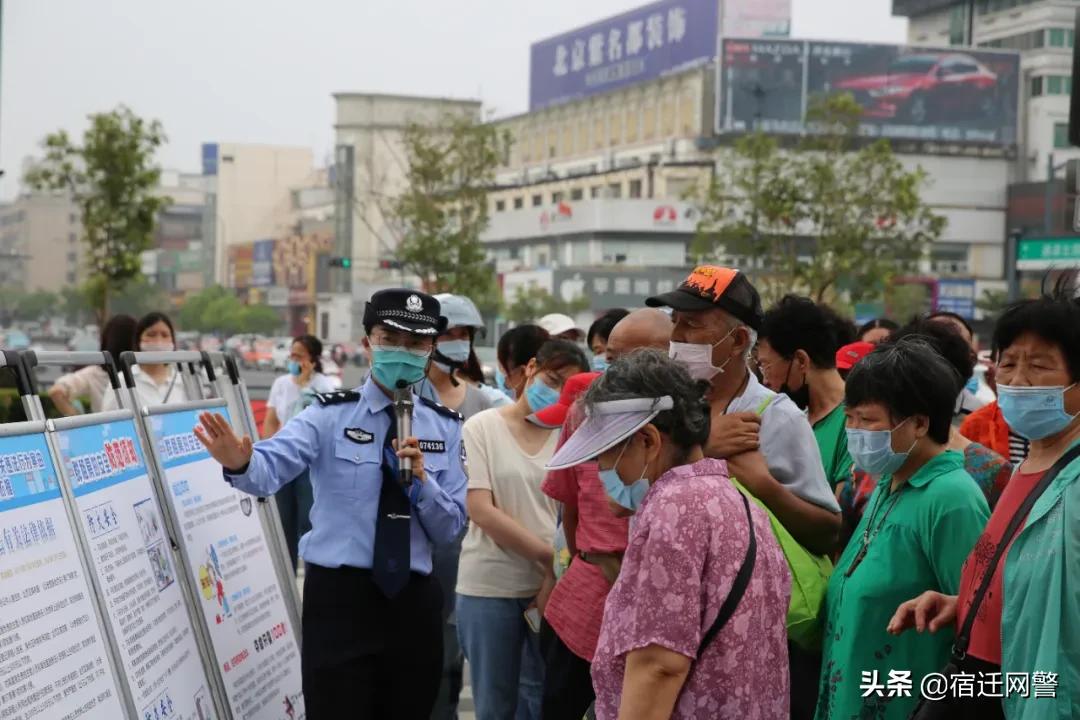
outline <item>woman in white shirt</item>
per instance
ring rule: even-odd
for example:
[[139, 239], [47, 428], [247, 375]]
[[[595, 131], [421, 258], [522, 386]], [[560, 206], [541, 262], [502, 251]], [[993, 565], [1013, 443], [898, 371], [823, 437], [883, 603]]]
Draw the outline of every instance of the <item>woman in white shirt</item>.
[[535, 598], [552, 560], [552, 542], [556, 525], [556, 504], [541, 492], [545, 464], [553, 456], [559, 432], [530, 423], [527, 417], [558, 401], [565, 379], [589, 369], [588, 359], [576, 344], [562, 339], [547, 341], [523, 369], [524, 389], [514, 404], [481, 412], [466, 421], [462, 433], [469, 469], [467, 504], [470, 522], [459, 563], [456, 606], [459, 639], [470, 668], [477, 720], [539, 720], [543, 682], [543, 662], [539, 650], [538, 619], [533, 630], [524, 616], [535, 606]]
[[[111, 392], [108, 373], [100, 366], [87, 366], [71, 373], [65, 374], [55, 381], [48, 394], [57, 409], [65, 416], [78, 415], [85, 411], [76, 406], [77, 399], [85, 397], [89, 399], [91, 412], [96, 413], [101, 411], [105, 394]], [[109, 320], [101, 331], [100, 350], [111, 354], [113, 361], [117, 362], [121, 353], [132, 350], [137, 321], [129, 315], [116, 315]]]
[[[141, 364], [132, 368], [132, 373], [139, 407], [183, 403], [189, 400], [183, 381], [175, 364]], [[175, 350], [175, 333], [173, 324], [168, 316], [160, 312], [151, 312], [140, 319], [135, 329], [135, 343], [137, 352], [171, 352]], [[117, 403], [111, 393], [107, 393], [102, 404], [102, 410], [112, 410], [117, 408]]]
[[[270, 390], [262, 432], [264, 439], [273, 436], [288, 422], [314, 401], [315, 394], [335, 391], [335, 386], [330, 378], [323, 374], [321, 360], [323, 345], [319, 339], [310, 335], [303, 335], [295, 338], [291, 346], [288, 364], [288, 374], [276, 378]], [[275, 495], [276, 502], [293, 567], [297, 567], [299, 539], [312, 528], [309, 517], [313, 501], [313, 492], [307, 470], [293, 481], [284, 485]]]

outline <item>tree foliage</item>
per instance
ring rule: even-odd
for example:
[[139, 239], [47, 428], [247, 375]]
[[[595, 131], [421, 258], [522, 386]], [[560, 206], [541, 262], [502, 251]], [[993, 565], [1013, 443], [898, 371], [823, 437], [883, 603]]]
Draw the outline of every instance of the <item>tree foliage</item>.
[[719, 254], [749, 258], [748, 268], [768, 301], [790, 291], [805, 292], [819, 302], [842, 297], [853, 303], [881, 297], [887, 284], [898, 274], [914, 272], [931, 242], [939, 237], [946, 222], [921, 200], [929, 179], [923, 169], [907, 170], [885, 140], [857, 146], [859, 107], [849, 94], [838, 94], [815, 99], [806, 115], [812, 131], [796, 150], [782, 150], [776, 140], [760, 133], [741, 137], [701, 199], [702, 213], [692, 251], [705, 258]]
[[509, 140], [492, 126], [462, 115], [449, 115], [435, 126], [409, 125], [403, 134], [407, 165], [405, 190], [393, 203], [390, 215], [399, 232], [396, 257], [404, 269], [420, 278], [424, 290], [432, 293], [451, 292], [468, 296], [484, 311], [498, 308], [498, 290], [494, 268], [488, 264], [480, 236], [489, 223], [488, 190], [494, 184], [495, 174]]
[[140, 253], [151, 247], [159, 209], [171, 200], [156, 193], [161, 169], [153, 162], [156, 151], [166, 140], [161, 123], [140, 118], [124, 105], [112, 111], [93, 115], [79, 145], [63, 129], [47, 135], [43, 141], [44, 159], [26, 173], [25, 182], [34, 189], [68, 193], [80, 209], [86, 259], [91, 277], [97, 281], [95, 299], [99, 320], [109, 313], [109, 298], [141, 272]]
[[220, 286], [213, 286], [188, 298], [178, 312], [179, 329], [211, 334], [231, 335], [247, 333], [269, 335], [277, 332], [284, 326], [281, 318], [273, 308], [263, 305], [250, 305], [242, 303], [232, 292]]
[[507, 309], [506, 313], [507, 319], [518, 324], [531, 323], [547, 314], [556, 313], [561, 313], [573, 316], [589, 308], [591, 303], [587, 297], [579, 296], [570, 301], [554, 296], [545, 290], [534, 286], [518, 288], [514, 300]]

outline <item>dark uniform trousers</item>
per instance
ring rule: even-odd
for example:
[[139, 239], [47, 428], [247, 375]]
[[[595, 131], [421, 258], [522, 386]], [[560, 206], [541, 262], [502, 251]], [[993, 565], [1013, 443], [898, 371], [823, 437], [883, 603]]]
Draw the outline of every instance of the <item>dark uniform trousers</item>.
[[442, 592], [436, 579], [413, 572], [404, 590], [392, 600], [386, 598], [375, 585], [370, 571], [351, 567], [329, 568], [308, 564], [304, 583], [302, 671], [303, 689], [308, 720], [428, 720], [438, 692], [443, 661]]

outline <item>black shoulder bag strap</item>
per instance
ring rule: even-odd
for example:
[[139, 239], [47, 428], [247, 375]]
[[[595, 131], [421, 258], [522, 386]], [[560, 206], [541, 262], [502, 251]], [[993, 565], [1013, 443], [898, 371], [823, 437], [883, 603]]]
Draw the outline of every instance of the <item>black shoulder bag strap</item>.
[[699, 646], [697, 655], [700, 656], [727, 622], [733, 614], [747, 589], [752, 575], [756, 560], [756, 536], [748, 499], [740, 490], [739, 494], [744, 504], [749, 528], [749, 542], [746, 554], [727, 597], [721, 607], [716, 618], [704, 636]]
[[963, 624], [953, 645], [953, 659], [958, 661], [965, 659], [971, 632], [978, 611], [992, 581], [997, 566], [1013, 538], [1037, 501], [1062, 470], [1080, 456], [1080, 444], [1076, 444], [1069, 450], [1048, 470], [1040, 481], [1028, 495], [1012, 517], [986, 569], [968, 610]]

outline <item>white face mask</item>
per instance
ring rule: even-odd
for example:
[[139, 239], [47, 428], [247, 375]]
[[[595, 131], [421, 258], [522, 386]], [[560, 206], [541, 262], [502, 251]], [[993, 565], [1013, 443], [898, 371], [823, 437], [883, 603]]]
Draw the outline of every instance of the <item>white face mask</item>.
[[140, 351], [145, 352], [172, 352], [175, 348], [173, 343], [166, 341], [149, 341], [140, 343]]
[[670, 342], [669, 356], [684, 365], [693, 379], [698, 380], [710, 381], [718, 374], [723, 373], [733, 356], [729, 356], [719, 368], [712, 364], [712, 353], [714, 348], [732, 335], [737, 328], [733, 328], [726, 335], [714, 344], [702, 344]]

